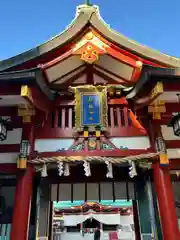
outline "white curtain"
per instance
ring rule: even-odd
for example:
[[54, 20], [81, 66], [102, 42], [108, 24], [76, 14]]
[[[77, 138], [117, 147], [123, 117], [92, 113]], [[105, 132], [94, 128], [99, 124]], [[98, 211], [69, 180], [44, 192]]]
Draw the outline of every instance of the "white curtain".
[[120, 215], [120, 223], [121, 225], [125, 225], [134, 224], [134, 222], [133, 215], [125, 216]]
[[85, 217], [87, 216], [83, 215], [64, 215], [64, 226], [75, 226], [85, 221], [86, 219]]
[[92, 218], [104, 224], [109, 225], [126, 225], [133, 224], [133, 215], [125, 216], [120, 216], [120, 214], [97, 214], [89, 213], [91, 214], [83, 215], [64, 215], [64, 226], [75, 226], [87, 220], [88, 219]]
[[118, 214], [93, 214], [93, 216], [92, 217], [98, 221], [104, 224], [109, 225], [119, 225], [120, 223], [120, 215]]

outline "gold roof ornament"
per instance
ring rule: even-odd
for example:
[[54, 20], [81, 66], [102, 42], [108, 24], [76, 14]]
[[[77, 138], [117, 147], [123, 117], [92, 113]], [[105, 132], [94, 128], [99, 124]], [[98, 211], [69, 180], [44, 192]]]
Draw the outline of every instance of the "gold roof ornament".
[[86, 62], [90, 64], [94, 63], [94, 62], [98, 61], [99, 57], [99, 55], [105, 54], [106, 52], [106, 50], [109, 46], [96, 36], [94, 34], [92, 31], [90, 31], [78, 41], [73, 48], [73, 54], [76, 55], [80, 55], [80, 58]]

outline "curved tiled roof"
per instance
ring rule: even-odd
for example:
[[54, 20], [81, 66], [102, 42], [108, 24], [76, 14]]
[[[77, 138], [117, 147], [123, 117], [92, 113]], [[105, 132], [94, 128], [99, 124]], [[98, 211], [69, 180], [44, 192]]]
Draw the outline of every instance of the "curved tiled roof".
[[98, 6], [81, 5], [77, 7], [76, 16], [72, 22], [63, 32], [46, 42], [30, 50], [23, 53], [2, 61], [0, 61], [0, 71], [3, 71], [7, 69], [23, 63], [30, 60], [38, 57], [42, 55], [55, 49], [65, 45], [66, 43], [70, 41], [79, 34], [86, 25], [89, 24], [108, 40], [123, 48], [132, 52], [147, 59], [169, 66], [174, 67], [180, 67], [180, 59], [170, 56], [161, 53], [143, 45], [139, 44], [136, 42], [131, 40], [119, 33], [109, 27], [103, 20], [100, 16]]

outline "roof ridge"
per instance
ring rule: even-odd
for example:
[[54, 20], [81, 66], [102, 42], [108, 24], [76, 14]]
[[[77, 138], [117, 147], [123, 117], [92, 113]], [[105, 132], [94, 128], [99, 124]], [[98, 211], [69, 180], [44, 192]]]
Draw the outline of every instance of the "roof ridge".
[[101, 17], [98, 5], [92, 5], [83, 4], [78, 6], [77, 5], [75, 18], [71, 22], [65, 29], [65, 30], [43, 43], [35, 47], [24, 52], [11, 57], [0, 61], [0, 71], [4, 71], [11, 68], [24, 63], [25, 62], [29, 61], [58, 48], [63, 46], [74, 38], [79, 35], [88, 23], [92, 25], [92, 27], [104, 36], [106, 39], [120, 47], [121, 47], [138, 55], [151, 60], [157, 62], [166, 66], [176, 67], [180, 67], [180, 58], [171, 56], [154, 49], [130, 39], [116, 30], [111, 28], [109, 24]]

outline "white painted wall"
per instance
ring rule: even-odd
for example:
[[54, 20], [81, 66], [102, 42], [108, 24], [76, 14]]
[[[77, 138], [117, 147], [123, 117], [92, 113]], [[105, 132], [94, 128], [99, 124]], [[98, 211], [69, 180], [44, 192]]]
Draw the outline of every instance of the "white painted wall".
[[166, 91], [161, 94], [159, 96], [156, 100], [158, 101], [173, 102], [173, 103], [175, 102], [179, 102], [178, 95], [179, 94], [180, 94], [179, 92], [171, 91], [166, 92]]
[[[20, 144], [21, 143], [22, 133], [22, 128], [19, 128], [15, 129], [11, 130], [13, 131], [8, 131], [7, 135], [7, 139], [3, 141], [0, 141], [0, 145], [16, 144]], [[17, 159], [19, 152], [16, 152], [12, 153], [0, 153], [0, 164], [3, 163], [16, 163], [17, 161]]]
[[169, 159], [175, 159], [180, 158], [180, 148], [176, 148], [178, 149], [167, 149], [167, 151]]
[[[180, 142], [180, 138], [174, 135], [173, 128], [171, 127], [166, 126], [168, 125], [162, 125], [161, 128], [162, 135], [164, 139], [165, 140], [169, 141], [170, 140], [179, 140]], [[180, 158], [180, 148], [176, 148], [174, 149], [167, 149], [167, 151], [169, 159], [175, 159]]]
[[168, 125], [162, 125], [161, 128], [162, 135], [165, 141], [166, 140], [180, 140], [180, 138], [174, 135], [173, 128], [171, 127], [166, 126]]
[[[68, 150], [72, 145], [74, 141], [73, 139], [37, 139], [35, 142], [35, 150], [39, 152], [55, 152], [63, 148], [66, 150]], [[121, 147], [125, 147], [129, 149], [146, 149], [150, 148], [150, 142], [148, 137], [118, 137], [114, 138], [111, 138], [111, 140], [114, 145], [119, 148]]]
[[11, 130], [13, 131], [8, 131], [7, 135], [7, 139], [1, 142], [0, 140], [0, 144], [2, 145], [13, 144], [20, 144], [22, 136], [22, 128], [19, 128], [15, 129]]
[[123, 147], [121, 146], [126, 147], [129, 149], [146, 149], [150, 148], [150, 142], [148, 137], [141, 136], [143, 137], [121, 137], [111, 138], [112, 143], [118, 148]]
[[17, 158], [19, 153], [0, 153], [0, 164], [3, 163], [16, 163], [17, 162]]
[[63, 149], [68, 150], [70, 148], [74, 141], [74, 139], [37, 139], [35, 142], [35, 150], [39, 152], [55, 152], [59, 150], [60, 149], [65, 148]]

